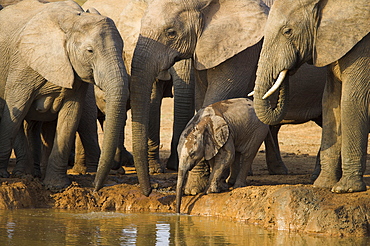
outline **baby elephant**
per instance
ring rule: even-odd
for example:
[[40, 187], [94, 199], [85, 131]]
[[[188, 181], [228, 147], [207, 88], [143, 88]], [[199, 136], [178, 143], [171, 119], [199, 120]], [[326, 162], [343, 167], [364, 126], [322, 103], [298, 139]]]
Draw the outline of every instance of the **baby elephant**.
[[263, 124], [256, 116], [253, 105], [253, 101], [245, 98], [236, 98], [218, 102], [201, 109], [189, 122], [181, 135], [178, 146], [179, 164], [176, 201], [177, 206], [175, 211], [180, 212], [182, 191], [185, 183], [188, 172], [199, 162], [203, 159], [207, 160], [212, 168], [207, 193], [216, 192], [227, 190], [229, 186], [226, 182], [227, 170], [231, 170], [227, 182], [235, 188], [246, 186], [246, 178], [248, 172], [260, 146], [267, 135], [269, 130], [268, 125]]

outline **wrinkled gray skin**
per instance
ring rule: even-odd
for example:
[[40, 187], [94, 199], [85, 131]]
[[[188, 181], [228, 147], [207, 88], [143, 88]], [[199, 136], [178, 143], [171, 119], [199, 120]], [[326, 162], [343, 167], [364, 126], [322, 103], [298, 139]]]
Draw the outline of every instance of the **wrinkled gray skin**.
[[[53, 98], [49, 96], [45, 96], [40, 98], [32, 104], [25, 121], [24, 128], [20, 129], [20, 133], [15, 140], [14, 149], [16, 156], [16, 165], [13, 170], [12, 177], [22, 176], [24, 173], [33, 175], [37, 177], [44, 177], [49, 156], [52, 148], [56, 125], [57, 113], [50, 113], [46, 108]], [[100, 149], [98, 141], [96, 118], [96, 110], [95, 103], [93, 86], [89, 86], [88, 92], [87, 92], [79, 126], [77, 130], [76, 141], [76, 145], [85, 146], [87, 152], [82, 148], [78, 148], [80, 152], [75, 153], [76, 158], [73, 167], [75, 172], [85, 173], [86, 172], [96, 172], [100, 154]], [[4, 7], [18, 3], [23, 0], [0, 0], [0, 10]], [[117, 152], [111, 169], [117, 169], [119, 166], [116, 161], [117, 157]], [[59, 1], [55, 0], [39, 1], [43, 3]], [[43, 142], [40, 138], [41, 133], [43, 136]], [[34, 163], [33, 166], [28, 163]], [[120, 153], [122, 157], [124, 155]], [[132, 163], [133, 159], [131, 155]], [[38, 120], [43, 120], [42, 122]]]
[[[148, 149], [147, 147], [150, 173], [163, 172], [163, 166], [160, 162], [159, 157], [160, 135], [160, 109], [163, 97], [172, 96], [171, 80], [173, 83], [174, 105], [174, 117], [173, 134], [171, 146], [171, 154], [167, 163], [167, 167], [173, 169], [177, 168], [177, 143], [180, 135], [186, 124], [194, 114], [194, 81], [191, 64], [190, 60], [185, 60], [175, 64], [167, 73], [160, 74], [153, 79], [153, 85], [150, 97], [150, 117], [148, 139]], [[84, 3], [83, 7], [88, 8], [92, 7], [97, 9], [101, 13], [110, 17], [114, 20], [125, 44], [124, 51], [124, 60], [129, 73], [130, 74], [132, 56], [135, 48], [141, 25], [141, 19], [148, 5], [148, 1], [142, 0], [123, 0], [125, 1], [113, 0], [104, 1], [100, 0], [90, 0]], [[100, 110], [104, 111], [104, 97], [97, 98], [97, 102]], [[98, 103], [102, 104], [101, 108]], [[146, 169], [142, 172], [146, 173]]]
[[293, 74], [305, 62], [310, 61], [316, 66], [327, 66], [327, 80], [323, 98], [323, 126], [321, 148], [321, 173], [314, 183], [314, 186], [331, 188], [333, 192], [341, 193], [362, 191], [367, 189], [363, 179], [363, 174], [366, 164], [368, 134], [370, 129], [370, 69], [370, 39], [369, 32], [370, 6], [368, 0], [342, 1], [333, 1], [305, 0], [301, 1], [289, 0], [281, 1], [277, 0], [272, 7], [265, 31], [265, 38], [258, 66], [255, 90], [255, 107], [258, 117], [267, 124], [276, 124], [284, 116], [275, 112], [277, 109], [284, 113], [285, 101], [284, 93], [275, 110], [271, 108], [268, 99], [262, 99], [263, 95], [269, 90], [275, 79], [281, 71], [286, 70]]
[[[132, 97], [131, 103], [133, 124], [133, 148], [136, 164], [146, 169], [147, 163], [145, 153], [146, 146], [145, 141], [149, 119], [148, 113], [151, 83], [158, 73], [167, 69], [176, 61], [193, 57], [196, 77], [196, 109], [222, 100], [238, 97], [245, 97], [253, 90], [258, 59], [262, 43], [263, 31], [267, 17], [268, 8], [259, 2], [250, 0], [220, 1], [205, 0], [199, 1], [167, 0], [153, 0], [143, 19], [140, 35], [134, 55], [132, 65], [132, 75], [130, 88]], [[304, 70], [290, 80], [303, 80], [296, 89], [297, 94], [291, 93], [291, 108], [288, 113], [286, 123], [302, 123], [313, 119], [319, 122], [321, 114], [321, 98], [324, 85], [320, 81], [324, 75], [326, 69], [318, 70], [307, 66], [308, 71]], [[281, 158], [278, 148], [277, 132], [280, 126], [272, 128], [273, 141], [266, 139], [266, 158], [270, 174], [286, 174], [287, 170]], [[204, 173], [205, 165], [196, 167], [189, 173], [188, 185], [184, 193], [193, 194], [201, 192], [208, 181], [208, 177]], [[310, 104], [310, 108], [304, 107]], [[149, 187], [143, 188], [148, 191]]]
[[7, 44], [0, 47], [1, 60], [0, 81], [3, 113], [0, 126], [0, 177], [8, 177], [7, 165], [15, 137], [33, 102], [47, 95], [56, 98], [45, 107], [58, 112], [56, 135], [50, 157], [44, 181], [45, 185], [53, 189], [59, 189], [67, 186], [71, 183], [66, 174], [68, 159], [75, 133], [77, 129], [86, 92], [89, 83], [95, 84], [107, 93], [107, 122], [105, 128], [109, 130], [104, 139], [99, 165], [95, 181], [95, 190], [100, 189], [107, 174], [101, 170], [110, 167], [118, 141], [120, 131], [125, 114], [124, 110], [128, 96], [128, 80], [121, 54], [123, 46], [122, 40], [112, 20], [106, 17], [95, 14], [86, 13], [75, 3], [71, 1], [43, 4], [33, 0], [25, 0], [15, 5], [9, 6], [0, 11], [0, 21], [1, 25], [0, 42]]
[[[17, 135], [14, 146], [16, 157], [16, 164], [12, 172], [13, 177], [20, 176], [25, 173], [30, 173], [37, 177], [44, 177], [46, 170], [49, 156], [51, 152], [55, 134], [58, 112], [53, 112], [46, 109], [53, 97], [45, 96], [33, 102], [25, 118], [26, 123], [21, 130], [21, 133]], [[81, 173], [92, 172], [96, 172], [97, 170], [100, 154], [100, 149], [98, 141], [96, 118], [97, 111], [95, 106], [95, 101], [93, 85], [89, 85], [85, 98], [85, 102], [82, 110], [81, 117], [77, 131], [80, 139], [86, 150], [84, 154], [85, 159], [83, 163], [78, 162], [74, 163], [74, 170]], [[23, 138], [23, 131], [25, 131], [27, 138]], [[34, 163], [33, 168], [28, 163]], [[42, 135], [42, 142], [39, 135]]]
[[[210, 193], [226, 191], [231, 184], [234, 188], [246, 186], [246, 177], [259, 148], [266, 137], [270, 128], [261, 122], [255, 114], [252, 100], [245, 98], [236, 98], [218, 102], [201, 109], [189, 122], [181, 135], [178, 147], [179, 159], [179, 164], [176, 200], [176, 212], [180, 213], [182, 191], [185, 183], [188, 172], [203, 158], [209, 162], [212, 168], [206, 193]], [[224, 174], [229, 170], [229, 175]], [[227, 180], [225, 176], [229, 176]]]

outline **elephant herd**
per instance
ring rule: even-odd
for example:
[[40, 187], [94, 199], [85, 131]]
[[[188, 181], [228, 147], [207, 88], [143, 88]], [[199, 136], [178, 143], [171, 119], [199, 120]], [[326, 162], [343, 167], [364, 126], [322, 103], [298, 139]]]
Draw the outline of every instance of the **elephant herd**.
[[[166, 164], [167, 169], [179, 170], [179, 179], [189, 171], [184, 193], [192, 194], [204, 191], [215, 192], [221, 191], [220, 166], [233, 168], [231, 164], [221, 165], [225, 160], [222, 156], [213, 158], [212, 173], [207, 175], [212, 157], [206, 157], [212, 149], [210, 140], [230, 142], [227, 134], [234, 123], [230, 113], [223, 114], [239, 101], [232, 98], [245, 98], [253, 94], [253, 101], [235, 109], [247, 129], [253, 125], [247, 118], [251, 117], [265, 130], [255, 131], [254, 144], [247, 143], [242, 131], [230, 130], [240, 146], [254, 146], [249, 150], [241, 151], [242, 147], [222, 147], [224, 155], [235, 155], [240, 152], [249, 157], [241, 158], [239, 169], [244, 173], [236, 179], [231, 169], [229, 178], [238, 186], [245, 186], [245, 178], [255, 152], [264, 140], [266, 148], [266, 162], [270, 174], [288, 174], [280, 155], [277, 135], [281, 125], [303, 123], [312, 120], [322, 127], [322, 138], [318, 158], [320, 162], [313, 175], [316, 179], [313, 186], [330, 188], [337, 193], [355, 192], [367, 190], [363, 177], [366, 164], [367, 146], [370, 123], [370, 5], [367, 0], [278, 0], [274, 1], [248, 0], [88, 0], [81, 6], [72, 0], [52, 2], [33, 0], [23, 0], [5, 7], [0, 12], [0, 177], [9, 177], [8, 162], [13, 148], [18, 160], [12, 176], [30, 172], [43, 178], [43, 183], [52, 190], [61, 190], [70, 184], [67, 174], [68, 160], [78, 132], [75, 152], [84, 154], [82, 163], [88, 171], [97, 171], [94, 182], [95, 190], [102, 188], [111, 168], [118, 168], [128, 163], [134, 163], [142, 192], [147, 196], [151, 193], [150, 174], [164, 171], [159, 159], [159, 135], [160, 109], [162, 97], [174, 96], [174, 122], [170, 156]], [[132, 116], [132, 156], [123, 146], [126, 114], [130, 107]], [[97, 110], [104, 114], [104, 141], [100, 149], [97, 139]], [[185, 151], [183, 146], [191, 142], [204, 150]], [[187, 160], [197, 154], [202, 157], [190, 165]], [[217, 105], [217, 110], [206, 106]], [[202, 124], [199, 118], [207, 117]]]

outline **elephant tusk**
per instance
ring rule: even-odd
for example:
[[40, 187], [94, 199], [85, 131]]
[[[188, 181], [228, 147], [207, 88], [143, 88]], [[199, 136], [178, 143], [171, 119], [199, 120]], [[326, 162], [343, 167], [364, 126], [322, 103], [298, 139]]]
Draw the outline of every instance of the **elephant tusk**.
[[255, 91], [253, 91], [251, 92], [247, 95], [249, 97], [254, 95]]
[[278, 77], [276, 81], [272, 87], [270, 89], [262, 98], [262, 99], [266, 99], [270, 96], [279, 88], [283, 81], [288, 71], [289, 70], [284, 70], [280, 72]]

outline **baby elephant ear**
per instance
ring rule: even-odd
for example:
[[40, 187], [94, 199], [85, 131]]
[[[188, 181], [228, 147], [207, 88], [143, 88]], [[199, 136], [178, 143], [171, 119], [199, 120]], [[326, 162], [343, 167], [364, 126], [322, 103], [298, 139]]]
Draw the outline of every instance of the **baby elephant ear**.
[[58, 20], [56, 13], [63, 12], [60, 14], [65, 14], [64, 12], [50, 6], [50, 8], [46, 8], [33, 17], [25, 26], [20, 36], [19, 52], [28, 66], [34, 70], [47, 80], [59, 86], [67, 88], [72, 88], [74, 79], [74, 73], [68, 57], [65, 45], [66, 41], [66, 35], [61, 29], [58, 24]]
[[218, 152], [220, 148], [224, 146], [227, 141], [229, 137], [229, 128], [227, 123], [222, 117], [215, 115], [214, 115], [210, 117], [210, 121], [207, 125], [207, 132], [204, 139], [205, 141], [205, 159], [208, 160], [214, 157]]

